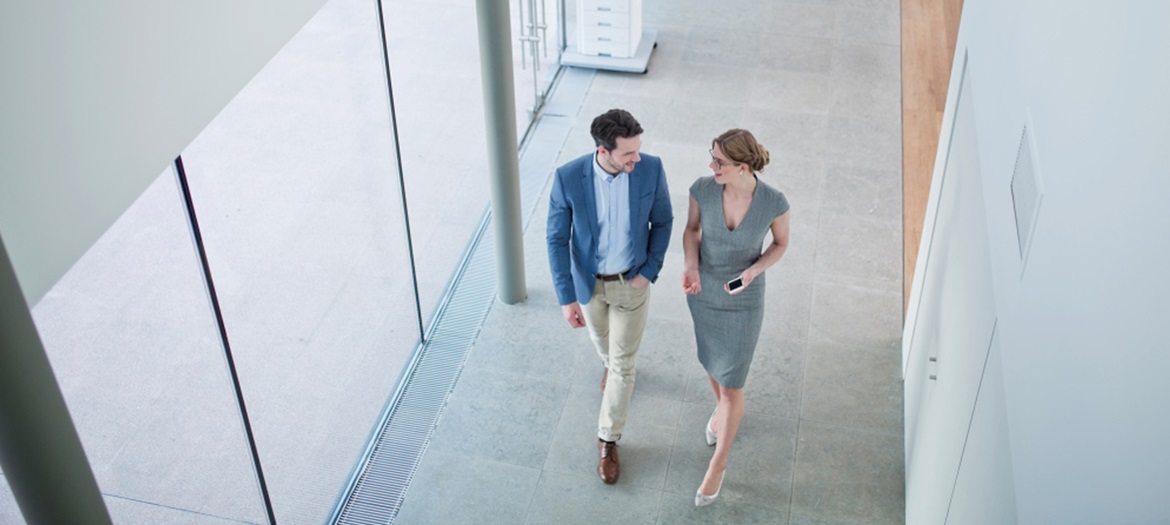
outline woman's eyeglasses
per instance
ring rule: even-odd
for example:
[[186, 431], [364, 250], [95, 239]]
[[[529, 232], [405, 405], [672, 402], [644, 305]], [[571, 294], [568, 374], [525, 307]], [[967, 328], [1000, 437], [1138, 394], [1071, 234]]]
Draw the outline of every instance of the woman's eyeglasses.
[[715, 156], [712, 148], [709, 152], [713, 161], [715, 162], [717, 166], [721, 169], [726, 166], [736, 164], [733, 162], [727, 162], [720, 159]]

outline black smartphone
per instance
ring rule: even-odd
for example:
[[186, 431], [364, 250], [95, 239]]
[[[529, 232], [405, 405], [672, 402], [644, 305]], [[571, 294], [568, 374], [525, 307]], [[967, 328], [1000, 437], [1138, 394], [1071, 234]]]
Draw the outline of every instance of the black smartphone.
[[735, 278], [727, 283], [729, 293], [734, 294], [740, 291], [744, 287], [742, 278]]

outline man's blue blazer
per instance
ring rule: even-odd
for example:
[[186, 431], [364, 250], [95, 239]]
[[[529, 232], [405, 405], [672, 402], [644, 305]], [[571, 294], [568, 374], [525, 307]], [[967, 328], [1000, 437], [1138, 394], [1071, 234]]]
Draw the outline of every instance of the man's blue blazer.
[[[551, 192], [547, 228], [549, 262], [559, 303], [565, 305], [575, 302], [588, 303], [596, 282], [599, 227], [595, 197], [593, 160], [594, 154], [590, 153], [567, 163], [556, 171]], [[653, 155], [641, 154], [641, 158], [630, 175], [630, 233], [634, 261], [625, 278], [630, 279], [639, 274], [654, 282], [658, 277], [670, 239], [673, 217], [668, 187], [661, 160]]]

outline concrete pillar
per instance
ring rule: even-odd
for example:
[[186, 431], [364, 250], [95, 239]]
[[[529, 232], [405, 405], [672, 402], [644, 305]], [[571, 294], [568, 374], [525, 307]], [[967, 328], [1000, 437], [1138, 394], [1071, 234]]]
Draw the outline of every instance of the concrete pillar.
[[44, 350], [30, 312], [3, 243], [0, 238], [0, 465], [28, 525], [88, 524], [111, 525], [110, 518]]
[[515, 304], [526, 299], [526, 293], [519, 183], [519, 167], [512, 58], [509, 2], [497, 0], [477, 0], [478, 30], [485, 112], [486, 134], [492, 197], [492, 217], [496, 251], [498, 296], [504, 304]]

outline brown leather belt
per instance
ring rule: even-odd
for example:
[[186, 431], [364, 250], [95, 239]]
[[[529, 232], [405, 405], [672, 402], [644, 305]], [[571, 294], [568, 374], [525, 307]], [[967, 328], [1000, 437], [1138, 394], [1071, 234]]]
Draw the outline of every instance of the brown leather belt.
[[621, 280], [625, 272], [610, 275], [598, 274], [596, 275], [597, 279], [606, 282], [611, 282]]

